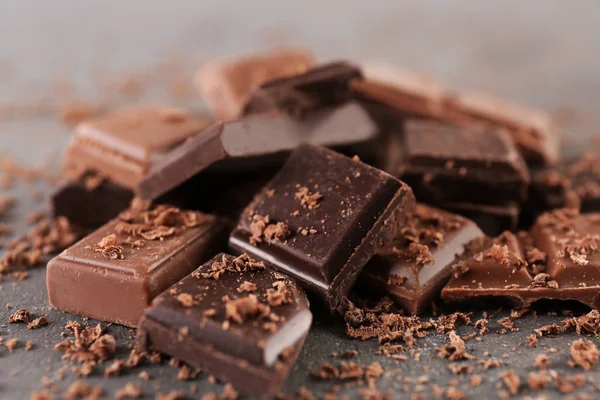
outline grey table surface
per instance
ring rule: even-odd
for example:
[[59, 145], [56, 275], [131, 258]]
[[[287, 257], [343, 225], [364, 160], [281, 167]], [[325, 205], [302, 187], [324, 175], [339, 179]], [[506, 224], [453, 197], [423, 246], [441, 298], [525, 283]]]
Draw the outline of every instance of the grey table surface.
[[[564, 155], [573, 155], [586, 147], [600, 125], [599, 76], [600, 2], [591, 0], [574, 2], [541, 0], [531, 1], [370, 1], [214, 1], [104, 0], [70, 1], [0, 0], [0, 106], [15, 105], [24, 107], [44, 101], [45, 105], [73, 99], [99, 101], [105, 98], [107, 81], [120, 79], [124, 74], [154, 71], [167, 60], [176, 60], [180, 78], [190, 81], [194, 70], [204, 59], [285, 45], [307, 45], [322, 59], [347, 58], [352, 60], [379, 59], [433, 75], [453, 88], [478, 89], [548, 109], [559, 117], [563, 128]], [[9, 313], [3, 305], [28, 309], [36, 315], [47, 314], [51, 325], [34, 331], [18, 324], [0, 325], [0, 337], [17, 337], [21, 344], [13, 353], [0, 349], [0, 399], [27, 399], [31, 391], [41, 388], [40, 378], [51, 377], [63, 367], [66, 378], [56, 383], [65, 389], [75, 378], [53, 347], [61, 339], [59, 335], [67, 321], [82, 319], [50, 309], [47, 301], [44, 268], [38, 268], [23, 282], [4, 281], [0, 291], [0, 321], [6, 321]], [[430, 382], [421, 394], [426, 398], [432, 397], [432, 383], [446, 387], [452, 378], [467, 383], [468, 377], [452, 376], [445, 360], [437, 359], [434, 348], [448, 341], [444, 335], [432, 335], [418, 342], [422, 360], [394, 361], [375, 354], [377, 342], [346, 339], [341, 322], [333, 320], [315, 307], [315, 323], [302, 353], [284, 388], [290, 394], [305, 385], [320, 397], [332, 384], [311, 379], [308, 373], [323, 361], [339, 362], [328, 354], [355, 347], [362, 366], [377, 360], [391, 371], [377, 382], [379, 390], [397, 389], [393, 398], [410, 398], [414, 383], [407, 394], [396, 375], [415, 378], [425, 374], [423, 367], [430, 366]], [[541, 339], [539, 349], [526, 347], [526, 337], [532, 329], [562, 319], [542, 314], [515, 320], [521, 331], [505, 335], [497, 335], [498, 325], [480, 343], [469, 341], [466, 346], [480, 359], [486, 351], [506, 362], [502, 368], [486, 371], [483, 384], [475, 389], [464, 383], [469, 398], [496, 398], [501, 371], [513, 368], [525, 383], [536, 355], [553, 347], [558, 351], [550, 355], [555, 370], [565, 375], [581, 372], [568, 366], [570, 345], [575, 334]], [[28, 165], [39, 165], [49, 157], [55, 161], [68, 139], [68, 129], [53, 116], [38, 112], [30, 116], [0, 117], [0, 151]], [[221, 387], [209, 383], [205, 373], [192, 382], [177, 382], [176, 369], [167, 365], [145, 367], [153, 378], [147, 382], [136, 377], [140, 369], [129, 370], [121, 377], [103, 379], [100, 368], [86, 381], [102, 386], [108, 399], [128, 381], [140, 381], [147, 399], [176, 388], [188, 391], [192, 383], [199, 388], [194, 397]], [[24, 216], [30, 211], [44, 207], [44, 203], [28, 197], [28, 186], [22, 183], [7, 191], [19, 198], [17, 205], [3, 221], [15, 226], [17, 233], [27, 231]], [[202, 101], [194, 95], [186, 97], [169, 95], [168, 82], [157, 80], [137, 97], [118, 101], [164, 101], [201, 107]], [[128, 329], [112, 325], [107, 330], [118, 338], [120, 358], [127, 357]], [[553, 387], [535, 394], [524, 388], [520, 395], [560, 397]], [[357, 398], [358, 388], [344, 388], [341, 393]], [[35, 345], [33, 351], [25, 351], [22, 344], [29, 340]], [[598, 370], [590, 371], [588, 377], [600, 378]], [[581, 390], [593, 393], [590, 384]], [[47, 194], [48, 188], [40, 184], [40, 189]], [[479, 373], [482, 367], [470, 362]]]

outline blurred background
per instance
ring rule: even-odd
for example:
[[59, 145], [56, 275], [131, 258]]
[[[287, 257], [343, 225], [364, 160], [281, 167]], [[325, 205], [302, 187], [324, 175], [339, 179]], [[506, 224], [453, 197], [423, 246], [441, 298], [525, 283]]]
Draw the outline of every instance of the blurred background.
[[[356, 1], [206, 0], [200, 1], [120, 0], [1, 0], [0, 5], [0, 136], [8, 131], [29, 134], [39, 131], [34, 120], [10, 127], [18, 116], [37, 117], [57, 113], [64, 104], [79, 101], [110, 105], [126, 102], [161, 100], [200, 106], [201, 101], [190, 84], [194, 72], [205, 59], [288, 45], [309, 46], [320, 59], [344, 58], [352, 60], [383, 59], [409, 69], [430, 74], [451, 87], [476, 89], [542, 107], [552, 112], [564, 127], [568, 153], [575, 152], [596, 135], [600, 114], [599, 40], [600, 34], [600, 2], [596, 0], [562, 1], [539, 0], [523, 1], [404, 1], [396, 0]], [[0, 138], [1, 147], [14, 145], [20, 138]], [[47, 126], [43, 129], [50, 133], [54, 128]]]

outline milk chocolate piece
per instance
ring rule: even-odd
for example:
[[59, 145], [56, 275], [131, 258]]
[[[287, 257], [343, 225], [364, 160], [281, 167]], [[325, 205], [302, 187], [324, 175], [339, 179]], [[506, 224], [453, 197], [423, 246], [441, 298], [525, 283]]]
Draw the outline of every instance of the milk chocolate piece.
[[506, 131], [493, 128], [455, 127], [432, 121], [423, 121], [411, 120], [405, 124], [404, 160], [399, 176], [413, 189], [418, 200], [436, 205], [446, 202], [467, 202], [479, 204], [505, 204], [509, 202], [519, 203], [526, 199], [530, 179], [527, 167], [517, 150], [510, 136]]
[[131, 326], [136, 326], [145, 309], [154, 297], [192, 271], [197, 265], [223, 249], [228, 231], [227, 224], [213, 216], [191, 211], [183, 211], [173, 207], [160, 205], [146, 211], [138, 210], [140, 202], [134, 202], [135, 208], [128, 209], [119, 216], [69, 248], [50, 261], [47, 268], [47, 284], [50, 304], [60, 310], [101, 320]]
[[217, 118], [226, 120], [237, 118], [241, 115], [244, 105], [253, 91], [264, 82], [282, 77], [291, 76], [302, 73], [315, 62], [313, 55], [309, 51], [302, 49], [283, 49], [244, 57], [239, 59], [221, 60], [215, 60], [205, 63], [199, 70], [196, 76], [196, 84], [204, 99]]
[[496, 236], [507, 230], [510, 231], [515, 231], [518, 226], [520, 214], [520, 208], [518, 204], [514, 203], [510, 203], [503, 205], [491, 205], [462, 202], [454, 203], [443, 203], [438, 206], [443, 209], [459, 214], [472, 220], [481, 228], [486, 235], [491, 236]]
[[223, 254], [219, 254], [155, 299], [140, 322], [136, 344], [139, 351], [159, 351], [200, 369], [218, 378], [231, 382], [236, 389], [270, 398], [276, 393], [288, 374], [302, 346], [313, 318], [305, 294], [291, 279], [273, 271], [267, 270], [262, 262], [258, 262], [245, 255], [236, 258]]
[[331, 309], [335, 310], [347, 294], [364, 266], [375, 253], [393, 239], [397, 225], [394, 219], [400, 217], [405, 208], [413, 206], [414, 198], [409, 187], [386, 173], [327, 149], [305, 145], [294, 152], [280, 171], [247, 208], [242, 215], [229, 241], [230, 248], [239, 254], [246, 253], [265, 262], [268, 266], [298, 279], [308, 288], [323, 296]]
[[483, 297], [507, 297], [520, 306], [528, 306], [537, 300], [553, 300], [576, 301], [594, 308], [600, 307], [600, 262], [599, 229], [600, 214], [579, 214], [575, 209], [562, 209], [541, 215], [529, 234], [521, 234], [518, 238], [508, 233], [487, 242], [482, 246], [474, 246], [471, 254], [454, 266], [456, 273], [442, 292], [442, 298], [447, 301], [468, 300]]
[[258, 87], [249, 98], [244, 108], [244, 115], [278, 111], [283, 111], [298, 116], [302, 115], [309, 110], [320, 108], [337, 106], [351, 100], [353, 95], [349, 85], [352, 80], [362, 79], [361, 70], [357, 67], [345, 62], [338, 61], [314, 67], [301, 74], [267, 81]]
[[479, 122], [487, 123], [506, 128], [511, 134], [528, 163], [539, 164], [552, 164], [558, 160], [560, 140], [559, 132], [550, 115], [542, 111], [519, 104], [478, 92], [464, 92], [447, 97], [446, 108], [452, 112], [463, 114], [469, 119]]
[[85, 183], [85, 178], [74, 181], [67, 181], [58, 186], [53, 192], [50, 199], [51, 214], [56, 217], [61, 216], [67, 217], [69, 221], [85, 229], [95, 229], [115, 217], [122, 211], [126, 209], [133, 197], [133, 192], [105, 179], [96, 186], [89, 187]]
[[554, 167], [549, 167], [535, 172], [532, 176], [531, 196], [538, 212], [560, 208], [576, 208], [583, 212], [600, 212], [600, 159], [597, 154], [589, 152], [574, 160], [565, 161]]
[[357, 103], [349, 102], [337, 108], [313, 112], [300, 120], [285, 114], [250, 116], [239, 120], [216, 123], [174, 149], [162, 163], [156, 165], [137, 186], [137, 194], [143, 198], [154, 199], [210, 167], [212, 171], [247, 171], [275, 163], [281, 163], [287, 154], [303, 143], [337, 147], [354, 145], [367, 142], [376, 138], [378, 134], [377, 128], [363, 108]]
[[85, 173], [92, 171], [127, 189], [132, 189], [154, 164], [160, 161], [170, 149], [179, 144], [189, 137], [201, 131], [210, 122], [206, 117], [192, 115], [187, 110], [155, 106], [140, 106], [111, 112], [85, 121], [77, 126], [65, 154], [66, 160], [64, 171], [67, 176], [76, 181]]
[[379, 251], [368, 263], [359, 279], [360, 284], [381, 295], [388, 295], [410, 314], [419, 314], [427, 310], [431, 304], [439, 295], [441, 290], [452, 274], [452, 266], [456, 257], [464, 252], [464, 246], [472, 240], [485, 235], [474, 222], [460, 216], [418, 203], [414, 210], [407, 213], [406, 220], [399, 220], [398, 234], [389, 246]]

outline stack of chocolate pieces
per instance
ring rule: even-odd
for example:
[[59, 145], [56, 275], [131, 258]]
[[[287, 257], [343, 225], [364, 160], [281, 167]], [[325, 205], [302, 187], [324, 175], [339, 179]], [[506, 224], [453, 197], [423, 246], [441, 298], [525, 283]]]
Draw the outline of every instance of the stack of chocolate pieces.
[[[79, 125], [65, 154], [65, 174], [70, 180], [53, 195], [53, 211], [94, 232], [53, 259], [48, 267], [48, 288], [51, 304], [61, 310], [138, 328], [138, 349], [146, 351], [160, 351], [232, 383], [237, 389], [265, 396], [274, 395], [290, 371], [313, 321], [304, 289], [337, 316], [345, 311], [348, 297], [357, 293], [388, 297], [409, 314], [425, 313], [435, 300], [453, 302], [481, 298], [510, 298], [523, 307], [541, 299], [572, 300], [597, 307], [598, 216], [577, 211], [594, 211], [594, 198], [599, 196], [596, 161], [588, 157], [575, 163], [554, 165], [558, 157], [558, 134], [546, 114], [481, 95], [453, 93], [435, 80], [399, 70], [339, 61], [319, 65], [308, 51], [284, 50], [233, 60], [216, 60], [201, 68], [195, 80], [213, 114], [209, 119], [201, 113], [160, 107], [143, 107], [109, 112]], [[528, 232], [515, 232], [524, 209], [535, 223]], [[547, 208], [576, 207], [540, 215]], [[545, 200], [532, 206], [527, 195]]]

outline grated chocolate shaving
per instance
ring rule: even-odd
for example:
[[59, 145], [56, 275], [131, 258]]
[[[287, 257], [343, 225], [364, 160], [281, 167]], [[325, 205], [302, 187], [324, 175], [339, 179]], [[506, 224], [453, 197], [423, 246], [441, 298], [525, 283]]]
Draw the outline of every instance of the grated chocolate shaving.
[[18, 310], [9, 316], [8, 321], [8, 323], [29, 323], [31, 320], [31, 316], [28, 310], [23, 308]]

